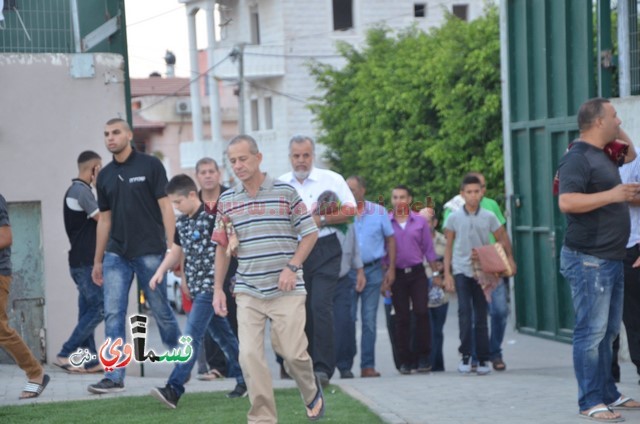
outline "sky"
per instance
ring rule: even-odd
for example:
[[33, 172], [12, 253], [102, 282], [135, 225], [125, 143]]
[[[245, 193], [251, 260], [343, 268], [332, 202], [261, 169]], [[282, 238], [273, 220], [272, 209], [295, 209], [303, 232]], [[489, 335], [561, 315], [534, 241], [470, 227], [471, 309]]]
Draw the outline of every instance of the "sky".
[[[175, 70], [176, 76], [188, 77], [190, 72], [187, 20], [185, 6], [177, 0], [125, 0], [125, 9], [127, 24], [129, 67], [131, 78], [144, 78], [154, 71], [159, 71], [164, 77], [166, 70], [164, 58], [167, 49], [172, 51], [176, 57], [176, 63]], [[206, 23], [206, 17], [203, 10], [197, 14], [198, 41], [198, 48], [205, 48], [207, 44]]]

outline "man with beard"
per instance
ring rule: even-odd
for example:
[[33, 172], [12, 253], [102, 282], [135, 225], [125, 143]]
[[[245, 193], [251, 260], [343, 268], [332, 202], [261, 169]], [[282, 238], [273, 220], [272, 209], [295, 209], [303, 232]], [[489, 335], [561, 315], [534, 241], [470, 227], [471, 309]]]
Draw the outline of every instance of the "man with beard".
[[[167, 298], [165, 277], [154, 291], [149, 288], [149, 281], [162, 261], [174, 238], [175, 218], [172, 205], [166, 194], [167, 176], [162, 164], [157, 158], [135, 151], [131, 145], [133, 134], [127, 122], [116, 117], [106, 123], [104, 134], [106, 147], [113, 155], [113, 160], [100, 171], [96, 184], [100, 214], [97, 228], [96, 247], [92, 277], [96, 284], [104, 287], [105, 335], [114, 342], [119, 338], [126, 340], [125, 325], [129, 293], [134, 273], [159, 327], [162, 342], [169, 348], [177, 347], [180, 330]], [[101, 381], [88, 387], [89, 392], [97, 394], [120, 392], [124, 390], [125, 369], [120, 368], [106, 373]]]
[[[309, 342], [309, 351], [313, 360], [315, 373], [324, 386], [328, 385], [336, 364], [334, 345], [333, 300], [340, 269], [342, 250], [336, 234], [339, 230], [334, 226], [350, 221], [355, 213], [355, 199], [344, 178], [333, 171], [314, 167], [315, 143], [308, 136], [294, 136], [289, 143], [289, 156], [293, 171], [283, 175], [278, 179], [291, 185], [296, 189], [309, 211], [311, 212], [316, 225], [320, 229], [317, 243], [302, 266], [307, 294], [306, 308], [307, 316], [306, 332]], [[338, 213], [318, 214], [318, 197], [327, 190], [336, 192], [341, 209]], [[353, 208], [352, 213], [344, 213], [345, 206]]]

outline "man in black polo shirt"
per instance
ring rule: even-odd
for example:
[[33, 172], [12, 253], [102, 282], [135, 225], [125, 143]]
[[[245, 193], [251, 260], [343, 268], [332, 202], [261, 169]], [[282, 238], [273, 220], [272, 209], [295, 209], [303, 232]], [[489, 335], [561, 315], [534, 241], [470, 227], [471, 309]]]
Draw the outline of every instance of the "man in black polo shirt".
[[65, 229], [71, 245], [68, 256], [70, 272], [78, 291], [78, 321], [68, 340], [64, 343], [53, 364], [69, 372], [79, 371], [92, 372], [100, 372], [102, 368], [97, 359], [84, 364], [83, 368], [73, 367], [69, 362], [69, 356], [80, 348], [88, 348], [92, 355], [96, 354], [94, 330], [104, 317], [103, 289], [92, 281], [92, 271], [95, 251], [97, 222], [99, 218], [99, 208], [95, 197], [91, 190], [91, 186], [94, 182], [102, 164], [101, 157], [94, 151], [83, 151], [78, 158], [78, 177], [72, 180], [72, 184], [65, 193], [63, 210]]
[[[97, 182], [98, 201], [100, 213], [97, 229], [96, 249], [92, 276], [95, 283], [104, 287], [105, 335], [113, 341], [119, 338], [125, 339], [125, 323], [127, 311], [128, 297], [134, 273], [157, 322], [163, 343], [171, 349], [178, 345], [180, 330], [167, 298], [165, 281], [152, 291], [149, 286], [149, 281], [162, 261], [170, 243], [174, 239], [175, 219], [172, 206], [165, 193], [167, 178], [164, 167], [157, 158], [137, 152], [131, 146], [132, 132], [126, 121], [118, 118], [107, 121], [104, 132], [106, 148], [113, 154], [113, 160], [100, 172]], [[98, 394], [124, 391], [125, 373], [123, 367], [107, 373], [101, 381], [88, 387], [89, 392]]]

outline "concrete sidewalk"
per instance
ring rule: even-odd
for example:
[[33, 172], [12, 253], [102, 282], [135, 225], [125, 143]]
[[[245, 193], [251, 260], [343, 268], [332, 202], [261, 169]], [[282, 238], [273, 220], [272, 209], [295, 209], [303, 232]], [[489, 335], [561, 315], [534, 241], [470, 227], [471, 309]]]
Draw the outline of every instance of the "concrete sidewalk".
[[[494, 372], [487, 376], [462, 376], [455, 371], [459, 360], [458, 351], [456, 304], [451, 303], [445, 330], [445, 361], [447, 372], [402, 376], [394, 368], [382, 308], [378, 320], [377, 367], [382, 374], [381, 378], [359, 379], [359, 357], [353, 369], [356, 379], [342, 380], [335, 375], [332, 382], [368, 406], [388, 423], [468, 424], [501, 423], [546, 423], [563, 424], [586, 422], [578, 417], [577, 388], [573, 372], [570, 345], [515, 333], [510, 322], [503, 347], [508, 369], [504, 372]], [[24, 373], [14, 365], [0, 365], [0, 406], [71, 400], [95, 399], [100, 397], [87, 393], [87, 385], [99, 381], [101, 375], [71, 375], [51, 366], [46, 367], [52, 379], [44, 393], [37, 400], [19, 401], [17, 397], [25, 381]], [[126, 396], [147, 395], [153, 386], [164, 386], [172, 366], [154, 364], [146, 366], [145, 377], [127, 375], [126, 391], [120, 394], [107, 396]], [[619, 390], [626, 395], [640, 399], [640, 388], [633, 364], [622, 363], [622, 379]], [[236, 382], [232, 379], [204, 383], [194, 378], [186, 385], [187, 393], [207, 391], [231, 391]], [[271, 364], [275, 388], [295, 387], [292, 381], [279, 380], [277, 363], [272, 359]], [[640, 423], [640, 411], [622, 411], [627, 423]], [[331, 406], [328, 402], [327, 417], [331, 417]]]

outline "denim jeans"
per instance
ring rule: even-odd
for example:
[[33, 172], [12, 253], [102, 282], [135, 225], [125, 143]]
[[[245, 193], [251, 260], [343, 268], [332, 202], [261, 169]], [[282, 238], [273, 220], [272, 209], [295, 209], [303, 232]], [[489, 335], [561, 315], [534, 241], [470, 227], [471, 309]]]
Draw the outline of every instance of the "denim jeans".
[[445, 371], [444, 363], [443, 350], [444, 335], [443, 330], [447, 315], [449, 304], [448, 302], [438, 306], [429, 308], [431, 326], [432, 330], [432, 347], [430, 361], [432, 367], [432, 371]]
[[360, 293], [353, 292], [354, 300], [352, 303], [352, 315], [354, 323], [357, 319], [357, 300], [360, 299], [361, 303], [361, 320], [362, 324], [361, 341], [361, 369], [366, 368], [375, 368], [375, 348], [377, 329], [377, 312], [380, 301], [380, 291], [383, 278], [383, 271], [380, 262], [377, 262], [364, 268], [366, 279], [366, 284], [364, 290]]
[[[70, 268], [70, 273], [78, 291], [78, 321], [68, 340], [63, 345], [57, 356], [62, 357], [68, 357], [80, 348], [87, 348], [92, 354], [96, 354], [96, 347], [94, 333], [95, 329], [104, 318], [104, 312], [103, 289], [92, 281], [91, 273], [93, 266], [86, 266]], [[95, 360], [84, 364], [85, 368], [91, 368], [99, 363]]]
[[489, 345], [487, 321], [487, 302], [481, 287], [475, 279], [468, 277], [463, 274], [456, 274], [454, 278], [456, 291], [458, 295], [458, 309], [460, 344], [459, 351], [463, 356], [472, 354], [472, 339], [475, 337], [477, 355], [479, 361], [487, 361], [489, 358]]
[[355, 272], [351, 271], [339, 279], [335, 291], [333, 304], [334, 312], [334, 341], [336, 361], [336, 366], [340, 372], [351, 370], [356, 352], [356, 337], [355, 318], [352, 313], [352, 305], [355, 299]]
[[[149, 286], [149, 281], [157, 269], [163, 259], [163, 255], [149, 255], [128, 259], [107, 251], [103, 261], [105, 325], [105, 336], [113, 341], [118, 338], [126, 339], [127, 308], [130, 289], [134, 273], [136, 274], [139, 286], [143, 290], [145, 298], [156, 321], [159, 329], [162, 342], [170, 349], [178, 347], [178, 341], [180, 337], [180, 330], [167, 298], [166, 279], [152, 291]], [[114, 371], [105, 373], [105, 377], [115, 382], [120, 383], [124, 382], [125, 372], [124, 368], [118, 368]]]
[[498, 359], [502, 359], [502, 350], [501, 346], [504, 338], [509, 313], [508, 298], [508, 287], [509, 281], [507, 278], [503, 278], [495, 289], [491, 295], [491, 303], [489, 303], [490, 329], [490, 360]]
[[185, 392], [184, 385], [197, 361], [197, 355], [202, 344], [206, 330], [224, 352], [229, 364], [228, 376], [235, 377], [238, 384], [245, 384], [238, 360], [238, 340], [226, 318], [215, 315], [212, 304], [213, 296], [211, 292], [198, 293], [193, 300], [192, 309], [188, 316], [185, 333], [193, 339], [191, 343], [193, 355], [187, 362], [176, 364], [169, 378], [168, 383], [180, 396]]
[[585, 411], [600, 403], [609, 404], [618, 399], [620, 394], [617, 390], [611, 371], [613, 341], [619, 333], [622, 317], [624, 284], [623, 261], [607, 260], [578, 252], [563, 246], [561, 253], [561, 273], [570, 285], [575, 315], [575, 324], [573, 336], [573, 352], [574, 368], [578, 384], [578, 401], [580, 410]]

